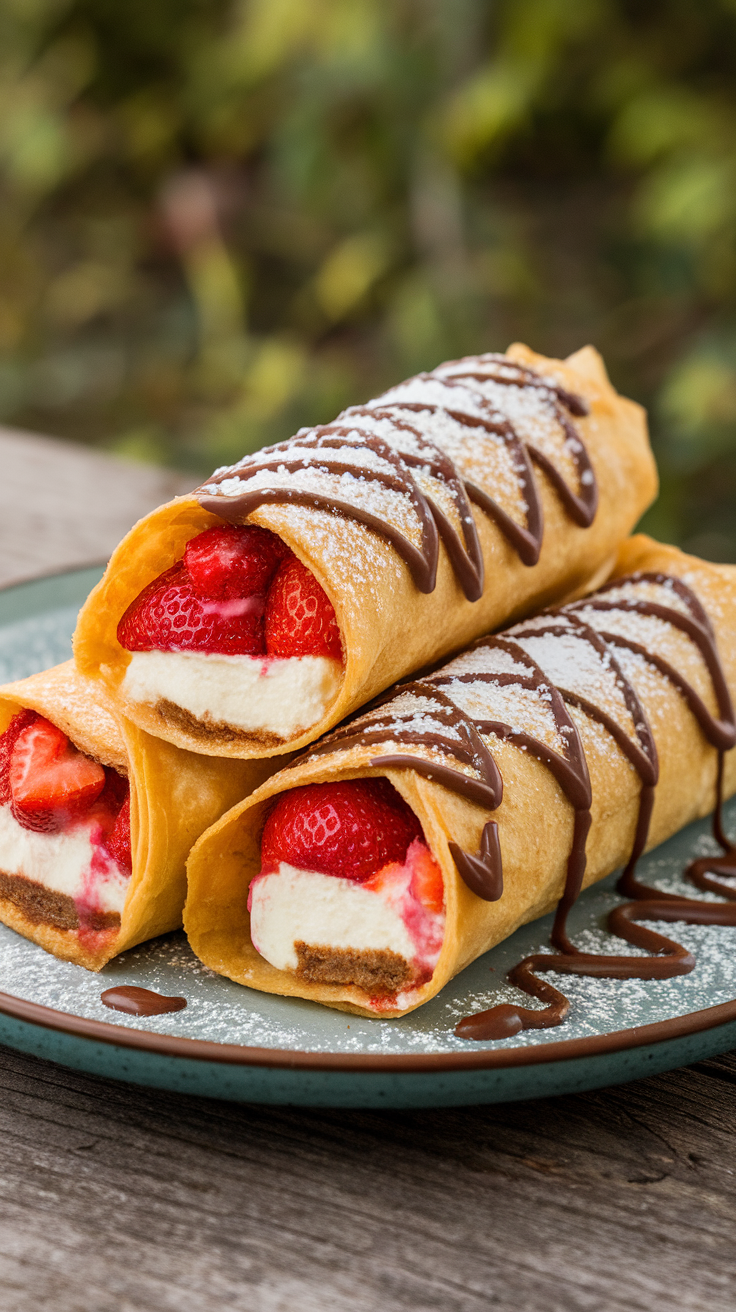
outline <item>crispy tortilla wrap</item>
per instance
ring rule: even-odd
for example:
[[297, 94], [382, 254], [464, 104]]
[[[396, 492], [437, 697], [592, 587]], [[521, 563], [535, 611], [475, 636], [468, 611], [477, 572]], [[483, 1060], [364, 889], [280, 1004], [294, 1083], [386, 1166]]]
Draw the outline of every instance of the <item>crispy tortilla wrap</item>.
[[[106, 573], [80, 613], [73, 650], [81, 672], [103, 683], [114, 707], [146, 731], [188, 750], [247, 759], [276, 755], [303, 748], [395, 681], [523, 614], [590, 589], [610, 573], [618, 549], [656, 493], [656, 472], [641, 406], [616, 395], [599, 356], [590, 346], [560, 362], [515, 345], [506, 356], [480, 356], [444, 365], [325, 425], [246, 458], [193, 493], [163, 506], [136, 525], [113, 554]], [[264, 713], [261, 694], [277, 667], [252, 656], [231, 657], [226, 677], [231, 691], [248, 675], [235, 711], [221, 709], [232, 697], [207, 700], [203, 682], [217, 666], [213, 658], [174, 651], [131, 653], [117, 642], [118, 623], [143, 589], [182, 559], [187, 542], [210, 527], [227, 524], [256, 524], [277, 534], [316, 578], [335, 608], [345, 665], [321, 684], [309, 706], [291, 708], [288, 732]], [[286, 670], [279, 711], [291, 696], [298, 699], [303, 662]]]
[[[181, 926], [185, 889], [185, 862], [192, 845], [202, 832], [247, 791], [263, 780], [268, 768], [264, 763], [228, 760], [182, 751], [112, 713], [103, 687], [83, 678], [72, 661], [0, 688], [0, 734], [21, 710], [33, 710], [58, 727], [78, 750], [130, 782], [132, 874], [125, 878], [110, 865], [93, 832], [91, 850], [57, 843], [63, 835], [23, 830], [13, 819], [10, 803], [0, 806], [0, 920], [55, 955], [97, 971], [112, 957], [138, 943]], [[72, 843], [88, 839], [84, 826], [77, 826]], [[99, 875], [110, 898], [101, 897], [95, 876]], [[74, 869], [74, 861], [86, 863], [86, 870]]]
[[[251, 988], [308, 999], [365, 1015], [401, 1016], [434, 996], [449, 979], [520, 926], [555, 909], [567, 884], [574, 847], [582, 841], [581, 884], [585, 888], [630, 860], [647, 788], [653, 788], [653, 810], [645, 837], [649, 849], [715, 805], [718, 756], [723, 760], [723, 796], [736, 791], [731, 698], [736, 694], [736, 567], [708, 564], [639, 535], [623, 545], [612, 581], [591, 597], [524, 622], [476, 645], [435, 673], [405, 685], [338, 730], [232, 810], [197, 841], [189, 860], [185, 926], [193, 949], [207, 966]], [[445, 918], [441, 952], [430, 978], [392, 993], [328, 979], [340, 966], [340, 951], [329, 954], [330, 924], [310, 947], [324, 949], [324, 980], [300, 967], [278, 970], [253, 947], [247, 904], [249, 884], [261, 869], [260, 834], [277, 797], [307, 784], [385, 776], [413, 811], [443, 878]]]

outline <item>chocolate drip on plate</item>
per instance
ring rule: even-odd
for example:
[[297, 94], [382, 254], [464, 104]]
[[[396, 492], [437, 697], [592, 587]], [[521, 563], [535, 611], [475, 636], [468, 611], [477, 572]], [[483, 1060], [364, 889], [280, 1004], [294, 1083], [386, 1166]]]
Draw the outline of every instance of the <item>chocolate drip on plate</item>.
[[[388, 540], [408, 567], [418, 591], [429, 594], [435, 589], [441, 539], [456, 577], [468, 600], [477, 601], [484, 592], [484, 563], [470, 502], [492, 518], [525, 566], [538, 562], [543, 536], [543, 518], [532, 462], [544, 471], [573, 521], [583, 527], [591, 525], [598, 505], [597, 485], [589, 456], [569, 416], [587, 415], [586, 402], [503, 356], [480, 356], [471, 370], [460, 360], [416, 379], [446, 388], [449, 405], [395, 399], [347, 409], [334, 423], [298, 434], [294, 438], [256, 453], [230, 468], [218, 472], [195, 493], [203, 508], [231, 522], [241, 523], [262, 504], [293, 504], [307, 506], [359, 522]], [[448, 454], [423, 431], [422, 415], [446, 415], [462, 428], [500, 440], [510, 453], [521, 499], [526, 508], [526, 525], [517, 523], [481, 486], [463, 477]], [[548, 456], [536, 446], [521, 440], [510, 421], [481, 392], [482, 383], [536, 390], [543, 398], [555, 423], [562, 429], [577, 474], [579, 491], [573, 490]], [[420, 543], [416, 544], [382, 514], [347, 500], [300, 486], [298, 480], [248, 489], [248, 482], [266, 471], [285, 476], [311, 471], [316, 473], [353, 476], [358, 482], [406, 497], [419, 525]], [[461, 525], [460, 535], [434, 498], [420, 487], [413, 471], [419, 471], [442, 485], [453, 503]], [[387, 422], [399, 445], [401, 432], [412, 435], [413, 451], [397, 451], [365, 424], [366, 418]], [[453, 404], [453, 391], [470, 391], [476, 414]], [[355, 463], [344, 458], [348, 451], [367, 453]], [[231, 490], [233, 480], [243, 487]]]
[[182, 997], [168, 997], [138, 986], [117, 986], [102, 992], [101, 999], [104, 1005], [111, 1009], [138, 1016], [150, 1016], [180, 1011], [187, 1007], [187, 1000]]

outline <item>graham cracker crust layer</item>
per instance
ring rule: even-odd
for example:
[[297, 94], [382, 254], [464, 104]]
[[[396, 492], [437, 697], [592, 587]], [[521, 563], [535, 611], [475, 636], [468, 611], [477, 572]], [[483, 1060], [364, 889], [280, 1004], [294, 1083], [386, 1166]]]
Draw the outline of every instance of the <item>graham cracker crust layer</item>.
[[[14, 904], [32, 924], [46, 924], [61, 930], [74, 930], [81, 927], [75, 901], [69, 896], [47, 888], [43, 885], [22, 875], [10, 875], [0, 870], [0, 896]], [[115, 912], [93, 912], [85, 921], [85, 929], [97, 931], [120, 927], [120, 915]]]
[[164, 725], [168, 724], [189, 734], [204, 745], [215, 746], [234, 744], [250, 748], [272, 749], [283, 745], [287, 740], [266, 731], [244, 731], [224, 722], [206, 721], [198, 719], [190, 712], [168, 700], [160, 699], [153, 709]]
[[298, 959], [297, 976], [306, 982], [315, 983], [354, 985], [374, 994], [393, 994], [412, 982], [414, 973], [410, 963], [401, 955], [389, 950], [368, 950], [340, 949], [297, 941], [295, 945]]

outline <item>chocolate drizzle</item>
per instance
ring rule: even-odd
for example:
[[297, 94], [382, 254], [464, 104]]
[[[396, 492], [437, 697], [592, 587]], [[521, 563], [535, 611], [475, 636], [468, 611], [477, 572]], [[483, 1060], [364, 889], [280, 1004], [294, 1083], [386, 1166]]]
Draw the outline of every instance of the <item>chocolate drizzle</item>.
[[[581, 953], [566, 935], [566, 919], [579, 891], [584, 871], [584, 855], [575, 860], [574, 844], [565, 890], [557, 910], [550, 941], [559, 951], [554, 954], [536, 954], [523, 960], [508, 973], [510, 982], [547, 1005], [539, 1010], [503, 1004], [460, 1020], [455, 1031], [459, 1038], [483, 1041], [509, 1037], [523, 1029], [555, 1027], [565, 1019], [571, 1005], [563, 993], [538, 977], [538, 972], [555, 972], [613, 979], [666, 979], [691, 972], [697, 962], [682, 945], [639, 924], [647, 920], [736, 926], [736, 905], [709, 903], [672, 894], [645, 885], [635, 878], [635, 867], [646, 845], [658, 774], [656, 747], [643, 709], [632, 686], [625, 680], [630, 710], [638, 703], [637, 729], [640, 751], [598, 707], [572, 694], [562, 694], [607, 728], [639, 773], [642, 784], [639, 813], [632, 852], [616, 889], [633, 901], [613, 909], [608, 918], [609, 931], [652, 955], [646, 957]], [[688, 607], [690, 616], [654, 602], [639, 600], [607, 602], [600, 594], [621, 586], [622, 580], [615, 580], [595, 596], [566, 608], [566, 613], [579, 625], [575, 610], [628, 611], [662, 619], [688, 635], [697, 645], [710, 675], [718, 708], [718, 718], [713, 717], [696, 691], [672, 665], [637, 642], [606, 631], [592, 636], [612, 646], [625, 647], [647, 660], [679, 690], [718, 756], [713, 833], [725, 853], [722, 858], [704, 857], [689, 864], [684, 875], [697, 885], [736, 902], [736, 891], [711, 877], [714, 873], [736, 876], [736, 850], [724, 836], [722, 824], [722, 788], [724, 753], [736, 744], [736, 721], [710, 622], [697, 597], [681, 580], [657, 574], [637, 574], [632, 579], [668, 585]]]
[[[407, 565], [418, 590], [430, 594], [436, 586], [440, 539], [467, 600], [477, 602], [484, 590], [484, 565], [471, 503], [493, 519], [524, 565], [537, 564], [543, 540], [543, 514], [532, 463], [542, 469], [556, 490], [568, 515], [582, 528], [592, 524], [598, 504], [597, 484], [588, 454], [569, 416], [588, 414], [585, 401], [505, 356], [489, 354], [441, 366], [432, 373], [421, 375], [366, 406], [350, 407], [334, 423], [299, 432], [294, 438], [248, 456], [237, 465], [219, 471], [195, 493], [204, 509], [237, 524], [263, 504], [292, 504], [306, 506], [354, 520], [387, 539]], [[432, 417], [454, 421], [463, 431], [499, 441], [507, 448], [526, 515], [526, 524], [517, 523], [481, 486], [462, 475], [446, 451], [424, 431]], [[566, 449], [575, 466], [579, 490], [572, 489], [547, 454], [518, 435], [511, 422], [483, 393], [484, 383], [537, 391], [553, 421], [563, 431]], [[403, 496], [418, 525], [420, 537], [418, 546], [384, 514], [333, 495], [334, 485], [321, 493], [281, 478], [307, 471], [319, 475], [351, 475], [358, 482]], [[432, 495], [421, 488], [413, 470], [438, 484], [452, 501], [460, 523], [460, 534]], [[402, 399], [401, 392], [415, 384], [446, 392], [446, 404]], [[247, 483], [266, 471], [279, 475], [274, 484], [249, 488]], [[374, 424], [388, 428], [390, 441], [378, 434]], [[344, 458], [357, 451], [358, 461]]]
[[[724, 835], [721, 816], [724, 753], [736, 745], [736, 720], [710, 621], [694, 592], [679, 577], [641, 572], [614, 581], [589, 598], [543, 614], [499, 636], [480, 639], [468, 653], [503, 653], [512, 669], [459, 671], [468, 654], [436, 673], [398, 688], [305, 755], [304, 759], [358, 745], [420, 746], [454, 762], [453, 766], [419, 755], [391, 753], [371, 757], [370, 766], [395, 769], [410, 768], [493, 811], [503, 799], [502, 774], [483, 738], [505, 740], [535, 756], [554, 776], [574, 810], [573, 836], [563, 894], [557, 908], [550, 940], [556, 952], [531, 955], [511, 970], [509, 981], [546, 1005], [539, 1010], [504, 1004], [461, 1020], [455, 1032], [464, 1039], [488, 1040], [509, 1037], [524, 1028], [545, 1028], [562, 1023], [570, 1007], [566, 996], [539, 975], [550, 971], [614, 979], [667, 979], [693, 970], [695, 959], [683, 946], [640, 923], [649, 920], [736, 926], [736, 891], [715, 876], [736, 876], [736, 850]], [[726, 903], [705, 902], [651, 888], [635, 879], [636, 863], [646, 847], [659, 769], [655, 740], [642, 702], [622, 667], [619, 654], [642, 658], [678, 690], [718, 757], [713, 833], [724, 854], [692, 861], [685, 874], [698, 887], [724, 896]], [[591, 787], [582, 741], [567, 706], [578, 709], [605, 729], [637, 772], [641, 785], [638, 819], [629, 860], [617, 888], [630, 902], [615, 908], [608, 917], [608, 930], [651, 956], [602, 955], [579, 952], [567, 933], [567, 917], [582, 888], [586, 865], [586, 841], [591, 822]], [[630, 732], [605, 709], [575, 689], [553, 684], [526, 649], [538, 638], [582, 640], [593, 649], [617, 692], [631, 726]], [[563, 749], [499, 720], [478, 718], [456, 704], [463, 684], [512, 687], [535, 694], [546, 706]], [[607, 615], [636, 614], [663, 622], [682, 633], [697, 647], [710, 680], [718, 712], [714, 716], [692, 684], [668, 661], [637, 640], [607, 627]], [[462, 878], [476, 895], [492, 902], [504, 889], [497, 823], [490, 819], [483, 828], [479, 854], [472, 855], [451, 842], [450, 851]], [[650, 592], [659, 590], [673, 605], [634, 594], [644, 586]], [[423, 717], [431, 719], [431, 728], [416, 727]]]
[[[441, 784], [488, 810], [497, 810], [503, 798], [503, 781], [497, 764], [481, 735], [503, 739], [535, 756], [550, 769], [577, 812], [589, 816], [591, 788], [582, 742], [560, 692], [546, 679], [541, 669], [520, 645], [507, 637], [493, 636], [482, 639], [470, 649], [491, 648], [509, 655], [517, 668], [514, 672], [438, 673], [407, 683], [375, 700], [369, 712], [361, 711], [357, 721], [350, 720], [300, 757], [300, 762], [355, 746], [373, 746], [391, 742], [403, 746], [423, 746], [453, 759], [459, 766], [468, 766], [476, 772], [475, 776], [436, 760], [407, 753], [385, 753], [371, 759], [370, 766], [395, 769], [410, 768], [427, 779]], [[522, 688], [547, 698], [561, 741], [568, 743], [564, 755], [542, 741], [499, 720], [473, 718], [442, 690], [444, 685], [467, 683]], [[476, 895], [490, 902], [499, 899], [503, 891], [502, 861], [495, 820], [485, 825], [479, 855], [471, 855], [452, 842], [451, 852], [462, 878]], [[408, 695], [428, 705], [433, 728], [413, 728], [417, 715], [416, 702], [410, 701], [405, 713], [392, 703]], [[575, 842], [574, 854], [577, 861], [579, 842]], [[388, 703], [387, 714], [377, 714]]]

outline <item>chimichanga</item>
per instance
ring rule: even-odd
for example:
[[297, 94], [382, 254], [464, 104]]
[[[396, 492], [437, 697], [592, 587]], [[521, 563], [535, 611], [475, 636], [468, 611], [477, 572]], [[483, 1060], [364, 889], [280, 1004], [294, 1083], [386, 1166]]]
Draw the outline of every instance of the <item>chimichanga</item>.
[[610, 572], [618, 548], [656, 492], [656, 473], [641, 407], [615, 394], [598, 354], [590, 347], [560, 362], [515, 345], [506, 355], [482, 355], [444, 364], [275, 447], [257, 452], [141, 521], [116, 549], [104, 578], [81, 611], [73, 648], [81, 672], [104, 682], [115, 706], [141, 728], [189, 750], [242, 758], [279, 754], [305, 746], [390, 684], [517, 616], [592, 587]]
[[[401, 685], [319, 743], [225, 816], [197, 842], [189, 860], [185, 925], [192, 948], [207, 966], [252, 988], [311, 999], [366, 1015], [400, 1016], [433, 997], [458, 971], [525, 923], [559, 907], [553, 942], [575, 973], [616, 974], [608, 959], [580, 955], [566, 937], [564, 915], [579, 891], [715, 806], [720, 762], [724, 797], [736, 791], [736, 734], [731, 697], [736, 690], [736, 567], [710, 565], [639, 535], [622, 548], [613, 581], [583, 600], [541, 614], [475, 644], [437, 672]], [[481, 1037], [498, 1037], [529, 1024], [559, 1023], [565, 1008], [550, 1020], [542, 1010]], [[688, 919], [681, 898], [658, 902], [650, 919]], [[664, 959], [634, 957], [623, 962], [629, 974], [657, 973]], [[629, 895], [643, 896], [629, 869]], [[708, 903], [704, 911], [716, 918], [723, 908]]]
[[195, 839], [246, 791], [261, 782], [269, 771], [264, 763], [225, 760], [182, 751], [111, 714], [103, 689], [80, 676], [71, 661], [43, 673], [0, 687], [0, 920], [57, 956], [97, 971], [112, 957], [135, 944], [181, 926], [187, 855]]

